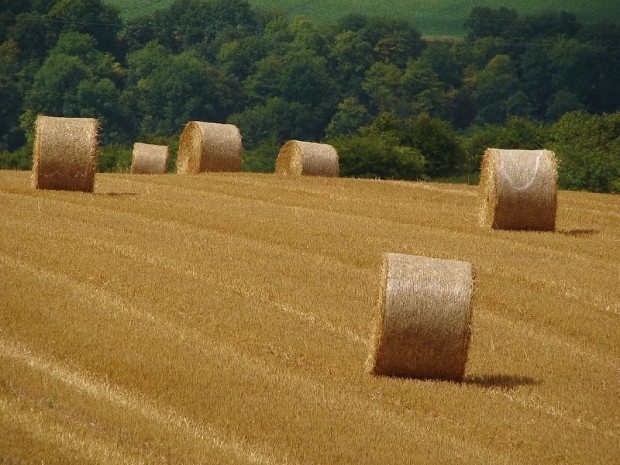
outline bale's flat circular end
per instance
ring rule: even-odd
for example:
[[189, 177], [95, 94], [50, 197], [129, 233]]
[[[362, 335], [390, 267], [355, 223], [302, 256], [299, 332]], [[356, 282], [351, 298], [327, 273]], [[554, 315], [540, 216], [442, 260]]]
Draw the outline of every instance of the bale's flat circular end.
[[241, 134], [235, 125], [193, 121], [186, 124], [180, 139], [177, 162], [177, 172], [181, 174], [208, 172], [238, 172], [241, 168], [244, 153]]
[[158, 145], [139, 143], [135, 143], [133, 148], [132, 163], [130, 173], [135, 174], [161, 174], [165, 173], [169, 155], [169, 150], [168, 146]]
[[33, 152], [33, 188], [38, 189], [65, 190], [89, 192], [93, 192], [97, 158], [99, 149], [98, 142], [99, 124], [96, 119], [88, 118], [75, 118], [53, 117], [39, 115], [36, 121]]
[[480, 189], [481, 200], [480, 221], [481, 226], [496, 229], [530, 230], [549, 231], [555, 230], [557, 206], [557, 173], [555, 153], [548, 150], [507, 150], [488, 148], [484, 155], [481, 168]]
[[386, 254], [381, 272], [381, 284], [379, 297], [375, 312], [374, 338], [367, 366], [370, 372], [378, 375], [399, 376], [427, 379], [439, 379], [461, 381], [464, 375], [470, 338], [471, 302], [473, 291], [473, 273], [471, 265], [465, 262], [399, 254]]
[[335, 177], [339, 177], [339, 161], [338, 154], [334, 147], [328, 144], [313, 143], [295, 140], [289, 140], [280, 149], [276, 162], [276, 173], [286, 175], [302, 176], [300, 175], [314, 176]]

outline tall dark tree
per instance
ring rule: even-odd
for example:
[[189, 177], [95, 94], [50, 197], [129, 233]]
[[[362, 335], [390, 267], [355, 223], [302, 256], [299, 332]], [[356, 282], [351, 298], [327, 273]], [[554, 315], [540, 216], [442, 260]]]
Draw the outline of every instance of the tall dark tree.
[[424, 157], [426, 161], [426, 172], [431, 176], [444, 176], [456, 173], [465, 166], [466, 154], [455, 133], [448, 123], [438, 118], [432, 118], [427, 115], [420, 115], [407, 120], [403, 142], [419, 151]]
[[582, 42], [590, 44], [602, 51], [603, 61], [598, 65], [599, 77], [599, 84], [597, 89], [599, 93], [599, 102], [601, 106], [601, 111], [606, 112], [612, 112], [617, 111], [620, 106], [620, 87], [617, 82], [620, 82], [620, 46], [620, 24], [606, 23], [600, 23], [581, 28], [579, 39]]
[[23, 13], [29, 12], [32, 7], [30, 0], [13, 1], [9, 0], [0, 0], [0, 43], [4, 42], [8, 37], [9, 32], [15, 23], [18, 16]]
[[560, 160], [558, 172], [560, 186], [569, 189], [582, 189], [598, 192], [620, 192], [620, 113], [608, 115], [588, 115], [579, 111], [566, 114], [550, 128], [550, 148], [556, 151]]
[[516, 10], [503, 7], [496, 9], [485, 7], [474, 7], [465, 22], [464, 26], [467, 32], [467, 39], [471, 41], [485, 37], [511, 37], [515, 35], [514, 30], [519, 26], [518, 17]]
[[548, 51], [550, 47], [551, 40], [536, 40], [529, 45], [521, 58], [522, 87], [534, 105], [534, 114], [539, 118], [544, 116], [553, 94], [554, 90], [551, 77], [553, 72], [548, 59]]
[[213, 60], [220, 46], [225, 42], [258, 33], [260, 25], [259, 20], [246, 0], [177, 0], [167, 9], [158, 11], [153, 16], [153, 20], [149, 22], [145, 20], [132, 22], [132, 37], [139, 40], [139, 33], [144, 35], [144, 40], [156, 39], [170, 51], [176, 53], [195, 47], [199, 48], [206, 58]]
[[332, 118], [326, 129], [326, 137], [333, 138], [356, 133], [361, 127], [368, 126], [371, 122], [371, 117], [367, 109], [354, 97], [350, 97], [338, 104], [338, 112]]
[[21, 64], [19, 60], [19, 56], [20, 52], [19, 48], [14, 40], [9, 40], [0, 45], [0, 102], [3, 102], [0, 106], [0, 151], [7, 150], [16, 150], [24, 141], [24, 133], [19, 124], [19, 116], [23, 110], [23, 104], [24, 84], [20, 77], [20, 70]]
[[336, 138], [329, 141], [338, 151], [340, 163], [340, 171], [342, 175], [364, 178], [399, 179], [410, 180], [425, 179], [424, 169], [426, 161], [420, 152], [412, 147], [403, 145], [395, 132], [378, 132], [374, 130], [364, 131], [346, 137]]
[[42, 113], [55, 116], [76, 117], [92, 117], [99, 118], [103, 129], [103, 142], [127, 142], [131, 136], [131, 120], [120, 101], [120, 89], [117, 84], [121, 81], [122, 69], [111, 55], [97, 50], [95, 39], [88, 35], [74, 32], [68, 32], [61, 35], [57, 44], [52, 50], [35, 76], [33, 85], [26, 94], [23, 114], [21, 118], [23, 128], [27, 131], [31, 131], [37, 115]]
[[228, 122], [237, 125], [240, 129], [244, 137], [244, 146], [253, 149], [265, 143], [280, 145], [285, 141], [291, 139], [316, 139], [320, 136], [311, 110], [299, 102], [290, 102], [280, 97], [271, 97], [264, 102], [253, 106], [247, 107], [241, 112], [232, 115], [228, 118]]
[[16, 42], [20, 50], [20, 60], [25, 61], [35, 59], [38, 61], [42, 60], [55, 41], [53, 30], [53, 24], [43, 15], [31, 13], [23, 13], [16, 17], [16, 20], [9, 33], [9, 37]]
[[236, 95], [239, 91], [237, 81], [203, 60], [193, 52], [184, 52], [178, 55], [169, 55], [161, 62], [156, 45], [152, 50], [152, 56], [141, 56], [142, 60], [134, 59], [130, 61], [130, 75], [133, 80], [142, 73], [132, 68], [137, 65], [143, 66], [144, 77], [139, 79], [139, 88], [135, 96], [139, 113], [141, 131], [158, 133], [168, 136], [180, 132], [187, 121], [194, 120], [224, 122], [227, 116], [237, 108], [238, 102]]
[[358, 96], [362, 94], [362, 84], [365, 75], [373, 63], [373, 47], [363, 36], [359, 31], [345, 31], [335, 36], [328, 55], [331, 73], [335, 78], [341, 88], [340, 93], [345, 97], [354, 96]]
[[581, 42], [576, 39], [570, 39], [558, 36], [553, 42], [548, 52], [547, 57], [552, 74], [551, 80], [555, 92], [562, 90], [572, 93], [581, 97], [590, 112], [598, 112], [602, 110], [603, 102], [600, 101], [601, 73], [605, 66], [606, 57], [603, 48], [594, 44]]
[[72, 31], [87, 34], [95, 38], [98, 49], [109, 52], [117, 52], [117, 36], [123, 25], [121, 20], [119, 11], [115, 8], [104, 3], [100, 0], [58, 0], [48, 14], [48, 18], [55, 26], [58, 33]]
[[519, 83], [516, 68], [509, 56], [505, 55], [496, 55], [487, 65], [482, 71], [475, 76], [474, 81], [474, 85], [473, 98], [477, 108], [477, 119], [479, 123], [488, 123], [499, 124], [503, 123], [509, 114], [509, 109], [507, 105], [508, 99], [519, 91]]

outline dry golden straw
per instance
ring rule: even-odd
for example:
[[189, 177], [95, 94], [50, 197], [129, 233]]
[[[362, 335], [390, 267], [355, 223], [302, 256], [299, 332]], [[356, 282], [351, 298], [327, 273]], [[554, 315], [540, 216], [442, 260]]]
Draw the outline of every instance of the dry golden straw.
[[480, 190], [482, 197], [482, 205], [480, 215], [480, 225], [496, 229], [536, 230], [547, 231], [555, 230], [557, 203], [557, 174], [555, 153], [547, 150], [504, 150], [489, 148], [484, 155], [481, 169]]
[[463, 380], [470, 336], [471, 302], [473, 291], [473, 272], [470, 264], [465, 262], [391, 253], [385, 254], [381, 275], [380, 295], [375, 315], [376, 320], [374, 340], [368, 363], [370, 371], [375, 374], [393, 376], [402, 376], [427, 379]]
[[303, 175], [316, 176], [335, 177], [339, 177], [339, 164], [338, 153], [332, 145], [325, 144], [306, 142], [294, 140], [290, 140], [283, 145], [279, 152], [276, 163], [276, 173], [287, 175], [294, 175], [298, 176]]
[[33, 188], [40, 189], [65, 190], [91, 192], [93, 191], [98, 151], [98, 136], [99, 124], [96, 119], [88, 118], [74, 118], [50, 117], [41, 115], [36, 119], [35, 136], [33, 151]]
[[135, 143], [133, 149], [132, 163], [130, 172], [134, 174], [162, 174], [166, 172], [166, 168], [169, 155], [169, 150], [168, 146], [139, 143]]
[[181, 174], [206, 172], [236, 172], [241, 170], [243, 151], [242, 138], [239, 130], [235, 125], [193, 121], [187, 123], [180, 139], [177, 163], [177, 172]]

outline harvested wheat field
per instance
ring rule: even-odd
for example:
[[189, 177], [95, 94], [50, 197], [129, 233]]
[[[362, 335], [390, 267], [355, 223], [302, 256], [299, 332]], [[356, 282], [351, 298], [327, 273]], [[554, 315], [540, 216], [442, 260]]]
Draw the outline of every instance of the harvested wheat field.
[[[478, 226], [479, 199], [476, 187], [311, 177], [294, 178], [243, 173], [206, 173], [194, 176], [97, 174], [94, 193], [32, 190], [29, 172], [0, 171], [0, 461], [11, 463], [216, 463], [300, 464], [365, 463], [617, 463], [620, 452], [620, 196], [559, 192], [556, 232], [493, 231]], [[463, 383], [372, 376], [366, 369], [384, 251], [470, 262], [475, 273], [471, 338]]]

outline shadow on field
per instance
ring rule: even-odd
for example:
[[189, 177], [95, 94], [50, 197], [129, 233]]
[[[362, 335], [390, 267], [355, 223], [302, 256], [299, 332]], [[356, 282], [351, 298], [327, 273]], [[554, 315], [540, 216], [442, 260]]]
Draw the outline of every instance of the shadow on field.
[[535, 386], [539, 385], [543, 382], [527, 376], [511, 375], [483, 375], [479, 376], [467, 377], [463, 380], [464, 383], [490, 388], [498, 388], [504, 390], [510, 390], [520, 386]]
[[600, 231], [593, 229], [569, 229], [567, 230], [558, 230], [557, 232], [560, 234], [574, 237], [589, 236], [597, 234]]
[[118, 196], [122, 197], [129, 196], [136, 196], [139, 194], [135, 192], [104, 192], [102, 193], [94, 193], [94, 195], [103, 196], [107, 196], [114, 197]]

